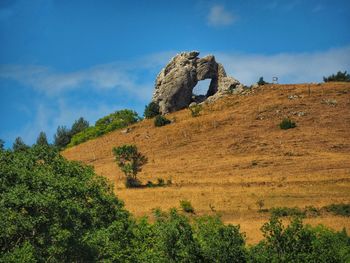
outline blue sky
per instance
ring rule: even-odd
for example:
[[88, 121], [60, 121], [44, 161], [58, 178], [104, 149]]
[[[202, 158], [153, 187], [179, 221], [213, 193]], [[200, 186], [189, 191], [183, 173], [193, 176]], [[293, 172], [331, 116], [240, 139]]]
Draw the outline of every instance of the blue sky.
[[[201, 0], [167, 1], [150, 1], [30, 0], [0, 0], [0, 109], [1, 115], [0, 136], [9, 148], [17, 136], [21, 136], [28, 145], [34, 143], [40, 131], [45, 131], [51, 141], [58, 125], [70, 125], [81, 116], [93, 123], [100, 117], [119, 109], [130, 108], [142, 114], [144, 107], [151, 99], [156, 75], [172, 56], [182, 51], [199, 50], [201, 55], [214, 54], [219, 62], [223, 63], [227, 73], [247, 85], [254, 83], [262, 75], [268, 82], [274, 76], [278, 76], [281, 83], [321, 82], [323, 77], [339, 70], [350, 70], [350, 0], [326, 0], [265, 0], [205, 1]], [[199, 89], [204, 90], [208, 84], [204, 82]]]

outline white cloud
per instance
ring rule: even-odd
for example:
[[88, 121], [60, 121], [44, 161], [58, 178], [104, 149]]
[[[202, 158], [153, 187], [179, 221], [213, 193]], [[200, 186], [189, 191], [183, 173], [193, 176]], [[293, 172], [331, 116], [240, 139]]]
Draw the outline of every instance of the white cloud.
[[271, 55], [249, 54], [233, 54], [214, 52], [218, 61], [223, 64], [228, 74], [236, 78], [241, 82], [245, 84], [251, 84], [257, 81], [260, 76], [263, 76], [266, 81], [272, 81], [272, 77], [277, 76], [279, 79], [280, 83], [293, 83], [316, 82], [322, 82], [322, 77], [335, 73], [340, 70], [342, 71], [350, 69], [350, 46], [333, 49], [325, 51], [305, 53], [284, 53]]
[[233, 14], [224, 8], [224, 6], [220, 5], [215, 5], [211, 7], [207, 18], [208, 25], [213, 26], [227, 26], [232, 24], [235, 22], [236, 18]]

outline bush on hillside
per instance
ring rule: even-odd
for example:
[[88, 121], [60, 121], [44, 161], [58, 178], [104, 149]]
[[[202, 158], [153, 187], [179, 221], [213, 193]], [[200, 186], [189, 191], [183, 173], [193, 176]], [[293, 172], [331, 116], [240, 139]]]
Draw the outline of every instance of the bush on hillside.
[[145, 118], [149, 119], [155, 117], [160, 114], [159, 110], [159, 106], [158, 104], [154, 102], [150, 102], [149, 104], [145, 106], [144, 115]]
[[190, 201], [186, 200], [181, 200], [180, 202], [180, 206], [184, 212], [189, 213], [193, 213], [195, 212], [193, 207]]
[[89, 127], [89, 122], [82, 117], [79, 118], [79, 119], [74, 122], [72, 126], [70, 131], [71, 135], [72, 136], [73, 136], [78, 133], [83, 131]]
[[324, 207], [325, 210], [334, 214], [337, 215], [350, 217], [350, 204], [346, 204], [340, 203], [342, 204], [332, 204]]
[[189, 107], [189, 109], [191, 112], [191, 116], [193, 117], [197, 117], [199, 116], [201, 111], [202, 111], [202, 105], [196, 104], [193, 106]]
[[141, 119], [136, 112], [131, 110], [126, 109], [124, 110], [117, 111], [102, 118], [96, 121], [95, 126], [91, 126], [76, 134], [72, 138], [68, 146], [74, 146], [89, 140], [103, 135], [114, 130], [124, 128], [131, 124], [135, 123]]
[[347, 74], [347, 71], [341, 72], [342, 71], [338, 71], [337, 74], [333, 74], [327, 77], [323, 77], [324, 82], [350, 82], [350, 74]]
[[287, 207], [274, 207], [270, 209], [271, 215], [277, 217], [287, 217], [292, 216], [305, 217], [306, 214], [305, 211], [302, 210], [296, 207], [291, 207], [293, 208]]
[[294, 128], [296, 127], [296, 123], [289, 119], [290, 118], [286, 118], [284, 119], [283, 119], [281, 123], [279, 125], [280, 129], [289, 129]]
[[167, 125], [171, 123], [172, 122], [165, 117], [161, 115], [157, 115], [154, 121], [154, 125], [157, 127], [159, 127]]

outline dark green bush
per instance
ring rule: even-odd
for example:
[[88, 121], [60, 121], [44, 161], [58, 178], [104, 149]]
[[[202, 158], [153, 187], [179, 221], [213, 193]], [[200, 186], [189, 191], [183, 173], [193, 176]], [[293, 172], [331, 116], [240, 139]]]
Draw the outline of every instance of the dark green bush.
[[194, 209], [190, 201], [186, 200], [181, 200], [180, 202], [180, 206], [184, 212], [189, 213], [194, 213]]
[[341, 72], [342, 71], [338, 71], [337, 74], [333, 74], [327, 77], [323, 77], [324, 82], [350, 82], [350, 74], [347, 74], [347, 71]]
[[157, 127], [165, 126], [166, 125], [171, 123], [172, 122], [165, 117], [161, 115], [157, 115], [154, 121], [154, 125]]
[[280, 128], [283, 129], [287, 129], [294, 128], [296, 127], [296, 123], [289, 119], [290, 118], [287, 118], [283, 119], [281, 123], [279, 125]]
[[36, 145], [46, 146], [50, 145], [49, 144], [47, 140], [47, 137], [45, 133], [46, 132], [40, 132], [38, 137], [36, 141]]
[[345, 216], [349, 217], [350, 215], [350, 204], [333, 204], [326, 206], [323, 208], [327, 211], [332, 213], [336, 215]]
[[154, 102], [150, 102], [149, 104], [145, 106], [144, 115], [145, 118], [149, 119], [155, 117], [160, 114], [159, 110], [159, 106], [158, 104]]
[[270, 211], [272, 216], [278, 217], [282, 217], [295, 216], [304, 217], [306, 212], [296, 207], [288, 208], [290, 207], [275, 207], [268, 210]]

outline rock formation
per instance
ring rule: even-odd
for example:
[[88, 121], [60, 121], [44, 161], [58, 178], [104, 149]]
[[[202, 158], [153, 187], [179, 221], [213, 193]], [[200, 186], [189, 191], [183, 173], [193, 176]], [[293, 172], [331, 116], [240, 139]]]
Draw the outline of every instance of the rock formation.
[[[155, 85], [155, 90], [153, 96], [152, 101], [158, 104], [160, 108], [160, 112], [164, 114], [182, 109], [187, 107], [193, 102], [200, 103], [204, 101], [213, 101], [227, 94], [238, 93], [243, 89], [243, 85], [239, 83], [239, 81], [231, 77], [227, 76], [223, 66], [215, 61], [215, 57], [211, 55], [202, 58], [198, 58], [199, 52], [195, 51], [190, 52], [184, 52], [173, 57], [166, 67], [161, 70], [157, 77]], [[204, 96], [193, 96], [192, 91], [198, 82], [205, 79], [211, 79], [207, 94]]]

